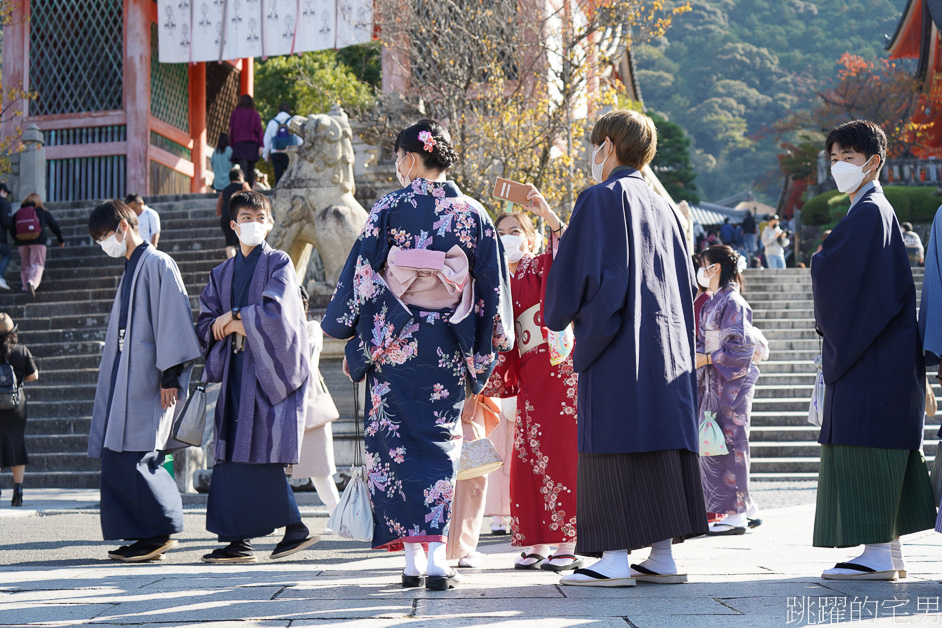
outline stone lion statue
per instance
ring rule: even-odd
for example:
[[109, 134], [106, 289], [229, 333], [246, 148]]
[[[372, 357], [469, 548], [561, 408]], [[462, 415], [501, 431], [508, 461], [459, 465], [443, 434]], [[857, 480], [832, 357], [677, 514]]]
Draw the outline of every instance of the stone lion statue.
[[333, 290], [351, 248], [369, 215], [354, 197], [354, 154], [351, 128], [346, 113], [336, 104], [327, 115], [294, 116], [288, 123], [290, 131], [304, 139], [303, 145], [288, 147], [290, 164], [275, 190], [273, 198], [275, 225], [268, 239], [271, 246], [286, 251], [294, 263], [299, 281], [303, 281], [311, 256], [311, 249], [316, 248], [323, 262], [327, 285], [313, 286], [320, 292]]

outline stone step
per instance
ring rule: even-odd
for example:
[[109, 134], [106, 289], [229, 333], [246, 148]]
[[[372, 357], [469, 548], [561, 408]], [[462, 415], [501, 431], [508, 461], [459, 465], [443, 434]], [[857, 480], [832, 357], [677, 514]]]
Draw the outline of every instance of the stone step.
[[812, 340], [818, 343], [819, 337], [813, 327], [805, 328], [791, 328], [781, 329], [762, 327], [755, 325], [759, 327], [768, 340]]
[[[750, 430], [750, 443], [766, 443], [799, 442], [811, 443], [817, 441], [820, 432], [820, 428], [806, 423], [805, 425], [789, 425], [753, 426]], [[927, 445], [938, 441], [936, 435], [939, 429], [939, 425], [925, 425], [924, 436]]]
[[[103, 267], [116, 268], [122, 271], [125, 263], [124, 258], [117, 260], [101, 253], [100, 246], [97, 250], [90, 246], [79, 246], [71, 248], [60, 249], [61, 255], [52, 255], [47, 258], [46, 271], [52, 274], [57, 270], [63, 268], [96, 268]], [[173, 260], [180, 266], [188, 262], [215, 262], [211, 268], [225, 260], [224, 252], [219, 248], [212, 249], [190, 250], [174, 252]]]
[[818, 477], [818, 472], [776, 472], [766, 473], [762, 472], [758, 473], [750, 471], [750, 480], [760, 482], [798, 482], [817, 481]]
[[34, 402], [40, 403], [45, 402], [66, 402], [72, 400], [94, 400], [96, 386], [95, 383], [71, 384], [67, 386], [50, 384], [44, 381], [41, 373], [39, 381], [26, 385], [27, 395], [31, 405]]
[[755, 388], [755, 399], [765, 401], [769, 400], [788, 399], [798, 399], [808, 403], [812, 394], [813, 384], [801, 385], [766, 385], [761, 383], [761, 377]]
[[54, 400], [56, 401], [40, 400], [33, 401], [28, 393], [29, 402], [28, 409], [29, 421], [34, 418], [43, 419], [70, 417], [90, 417], [93, 409], [93, 398], [73, 399], [68, 401]]
[[[94, 355], [99, 356], [103, 346], [103, 341], [81, 339], [42, 343], [33, 341], [38, 334], [50, 334], [54, 332], [25, 332], [20, 335], [21, 342], [27, 346], [35, 357], [45, 360], [52, 358], [59, 357], [70, 360], [80, 356]], [[105, 332], [104, 328], [100, 328], [100, 332], [103, 338]], [[81, 332], [75, 332], [75, 337], [79, 336]], [[66, 335], [62, 334], [60, 338]]]
[[[94, 386], [97, 384], [99, 372], [98, 365], [101, 357], [94, 361], [93, 367], [89, 368], [75, 368], [59, 370], [51, 369], [46, 367], [46, 362], [42, 362], [37, 366], [40, 370], [40, 378], [37, 383], [41, 382], [50, 386], [70, 387], [75, 386]], [[27, 388], [33, 388], [35, 384], [28, 384]], [[70, 390], [69, 394], [74, 394], [78, 391]], [[94, 358], [89, 358], [90, 363]], [[33, 398], [31, 392], [29, 398]], [[36, 398], [47, 398], [45, 397], [34, 397]]]
[[51, 471], [60, 472], [77, 471], [100, 472], [100, 459], [88, 458], [84, 449], [80, 452], [30, 453], [28, 469], [29, 475], [35, 472], [47, 472]]
[[794, 320], [810, 321], [810, 328], [814, 329], [814, 314], [813, 307], [809, 304], [806, 309], [798, 308], [790, 310], [776, 311], [771, 308], [753, 308], [753, 323], [760, 326], [769, 322], [767, 321]]
[[34, 435], [73, 435], [77, 434], [87, 437], [91, 423], [91, 417], [76, 417], [40, 419], [29, 416], [27, 424], [27, 436]]
[[752, 457], [750, 461], [750, 474], [754, 478], [759, 474], [765, 474], [770, 473], [791, 475], [796, 473], [809, 474], [817, 474], [819, 469], [819, 458], [815, 457]]
[[810, 391], [807, 395], [789, 398], [763, 397], [756, 397], [753, 403], [753, 417], [758, 413], [767, 413], [785, 416], [783, 413], [796, 412], [803, 412], [807, 418], [810, 400]]
[[[91, 489], [98, 488], [100, 475], [99, 471], [64, 471], [42, 472], [34, 469], [32, 463], [28, 466], [27, 479], [28, 488], [24, 488], [24, 503], [28, 508], [30, 497], [29, 492], [31, 488], [60, 488]], [[0, 485], [5, 489], [12, 488], [12, 475], [7, 471], [6, 473], [0, 473]]]
[[30, 457], [30, 466], [32, 466], [32, 456], [43, 454], [54, 454], [71, 453], [85, 456], [88, 449], [88, 434], [33, 434], [27, 433], [25, 440]]
[[761, 372], [761, 377], [774, 374], [795, 373], [801, 374], [814, 373], [816, 368], [811, 360], [778, 360], [770, 359], [759, 363], [758, 366]]

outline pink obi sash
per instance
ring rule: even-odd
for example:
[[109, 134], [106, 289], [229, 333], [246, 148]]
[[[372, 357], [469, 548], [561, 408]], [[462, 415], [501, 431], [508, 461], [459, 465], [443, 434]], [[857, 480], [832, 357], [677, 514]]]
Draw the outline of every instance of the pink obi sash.
[[404, 249], [394, 246], [390, 249], [383, 274], [384, 279], [392, 292], [404, 305], [430, 309], [455, 309], [454, 313], [450, 320], [456, 323], [463, 319], [471, 312], [473, 305], [473, 280], [470, 275], [468, 258], [461, 248], [455, 244], [447, 253], [428, 249]]

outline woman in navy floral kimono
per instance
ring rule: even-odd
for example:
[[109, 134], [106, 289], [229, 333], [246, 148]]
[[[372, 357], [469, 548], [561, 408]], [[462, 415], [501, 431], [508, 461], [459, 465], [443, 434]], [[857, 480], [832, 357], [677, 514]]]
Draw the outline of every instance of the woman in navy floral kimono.
[[457, 582], [457, 572], [448, 568], [445, 549], [461, 441], [460, 416], [467, 389], [479, 394], [495, 366], [498, 351], [509, 350], [513, 342], [508, 268], [492, 222], [483, 207], [446, 178], [446, 170], [458, 160], [446, 131], [432, 120], [422, 120], [401, 131], [396, 141], [397, 175], [403, 188], [378, 200], [348, 258], [321, 327], [332, 337], [351, 340], [346, 345], [345, 368], [354, 382], [366, 379], [368, 392], [365, 421], [366, 461], [374, 513], [374, 549], [405, 550], [406, 564], [401, 584], [447, 590]]

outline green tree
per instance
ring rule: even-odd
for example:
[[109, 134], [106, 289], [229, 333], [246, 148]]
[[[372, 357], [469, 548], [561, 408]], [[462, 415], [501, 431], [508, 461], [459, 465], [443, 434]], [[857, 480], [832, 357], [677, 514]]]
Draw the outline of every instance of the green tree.
[[258, 110], [265, 121], [277, 114], [279, 103], [287, 103], [295, 114], [307, 115], [327, 112], [333, 104], [340, 104], [351, 117], [370, 108], [376, 101], [377, 86], [380, 79], [379, 62], [379, 48], [376, 44], [354, 46], [337, 51], [306, 52], [298, 56], [285, 56], [273, 57], [256, 63], [255, 91]]
[[691, 163], [690, 146], [690, 141], [682, 127], [653, 112], [649, 112], [654, 122], [658, 132], [658, 150], [651, 166], [668, 192], [675, 201], [685, 200], [693, 204], [699, 203], [700, 199], [694, 180], [697, 176]]

